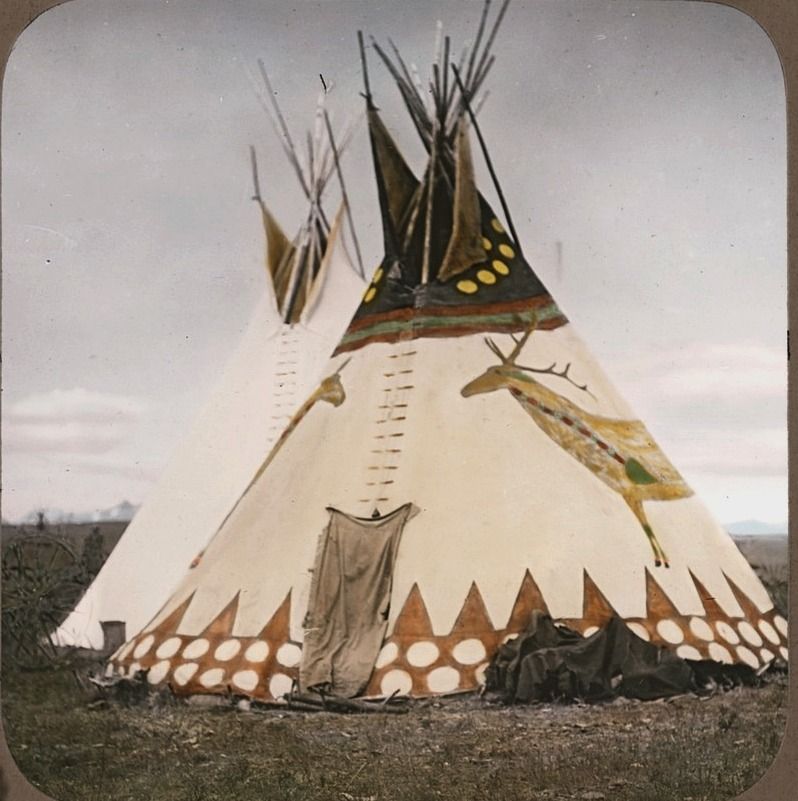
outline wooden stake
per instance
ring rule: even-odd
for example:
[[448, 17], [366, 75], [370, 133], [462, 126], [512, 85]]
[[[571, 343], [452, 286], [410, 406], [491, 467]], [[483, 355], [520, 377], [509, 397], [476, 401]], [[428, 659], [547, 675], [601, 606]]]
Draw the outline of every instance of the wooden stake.
[[476, 69], [475, 78], [482, 72], [484, 63], [488, 56], [494, 40], [510, 2], [510, 0], [505, 0], [494, 23], [493, 27], [486, 43], [485, 48]]
[[250, 145], [250, 152], [254, 190], [254, 194], [252, 199], [260, 202], [262, 201], [257, 166], [256, 152], [254, 146]]
[[330, 144], [332, 150], [335, 168], [341, 188], [345, 212], [356, 252], [358, 264], [358, 269], [360, 277], [365, 280], [365, 273], [359, 243], [353, 221], [350, 205], [342, 171], [340, 167], [339, 158], [334, 136], [328, 113], [324, 108], [324, 119]]
[[469, 57], [469, 61], [465, 78], [465, 85], [469, 85], [472, 77], [475, 60], [481, 41], [490, 7], [491, 0], [485, 0], [479, 24], [476, 38]]
[[365, 97], [368, 109], [373, 109], [373, 105], [372, 101], [368, 75], [367, 62], [362, 31], [358, 30], [357, 32], [361, 61], [361, 65], [364, 83]]
[[272, 104], [291, 154], [290, 160], [296, 171], [305, 194], [310, 197], [311, 193], [302, 170], [298, 159], [297, 152], [286, 123], [269, 80], [268, 75], [262, 60], [258, 59], [258, 64]]

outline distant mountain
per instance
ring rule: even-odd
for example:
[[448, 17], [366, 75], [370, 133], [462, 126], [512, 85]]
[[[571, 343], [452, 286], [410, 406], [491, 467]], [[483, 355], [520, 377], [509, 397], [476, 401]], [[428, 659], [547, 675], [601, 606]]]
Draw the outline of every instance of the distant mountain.
[[91, 523], [117, 521], [122, 522], [130, 522], [137, 511], [139, 507], [125, 500], [115, 506], [104, 509], [97, 509], [86, 512], [69, 512], [56, 508], [45, 508], [33, 510], [18, 522], [25, 524], [37, 524], [39, 517], [39, 513], [43, 511], [45, 520], [50, 524], [69, 523]]
[[729, 534], [736, 535], [763, 535], [788, 534], [788, 522], [784, 522], [772, 524], [756, 520], [745, 520], [724, 525]]

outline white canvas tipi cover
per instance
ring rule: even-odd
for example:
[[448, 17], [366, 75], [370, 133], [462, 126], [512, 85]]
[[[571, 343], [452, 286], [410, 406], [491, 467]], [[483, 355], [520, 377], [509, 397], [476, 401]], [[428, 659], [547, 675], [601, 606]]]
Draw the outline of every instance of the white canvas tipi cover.
[[148, 622], [212, 536], [299, 405], [318, 381], [319, 375], [360, 297], [362, 283], [353, 270], [342, 237], [340, 211], [328, 236], [324, 258], [311, 294], [296, 323], [285, 323], [270, 293], [259, 302], [240, 342], [211, 397], [160, 478], [157, 487], [142, 506], [86, 593], [53, 637], [58, 644], [100, 649], [103, 645], [102, 621], [123, 621], [130, 635]]
[[[111, 657], [108, 672], [132, 675], [143, 668], [151, 685], [169, 683], [177, 693], [232, 693], [277, 700], [298, 683], [301, 690], [318, 685], [344, 695], [430, 695], [476, 689], [500, 643], [524, 630], [538, 609], [587, 636], [616, 615], [638, 636], [687, 658], [760, 667], [786, 657], [786, 625], [753, 570], [619, 396], [474, 183], [465, 113], [448, 106], [425, 115], [422, 98], [407, 103], [431, 155], [423, 181], [413, 177], [371, 103], [367, 87], [370, 129], [387, 252], [320, 382], [212, 540], [199, 567], [187, 574], [156, 618]], [[465, 89], [470, 98], [481, 74], [478, 68]], [[404, 97], [415, 91], [409, 80], [402, 85]]]

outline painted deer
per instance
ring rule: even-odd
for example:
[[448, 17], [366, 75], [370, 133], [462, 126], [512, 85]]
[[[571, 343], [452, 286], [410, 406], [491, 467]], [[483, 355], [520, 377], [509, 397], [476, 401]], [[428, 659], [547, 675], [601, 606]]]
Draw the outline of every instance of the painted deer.
[[668, 560], [647, 519], [643, 506], [645, 500], [670, 500], [691, 496], [692, 491], [656, 444], [642, 422], [635, 420], [619, 420], [591, 414], [535, 379], [532, 374], [552, 375], [564, 379], [582, 391], [589, 392], [587, 386], [575, 383], [569, 376], [570, 363], [558, 371], [555, 363], [546, 368], [525, 367], [515, 363], [537, 324], [536, 319], [520, 340], [513, 336], [514, 348], [506, 357], [491, 339], [486, 338], [485, 343], [501, 362], [467, 384], [460, 392], [465, 397], [504, 389], [508, 390], [546, 435], [621, 496], [639, 521], [651, 545], [656, 566], [669, 566]]
[[[334, 407], [340, 406], [347, 398], [340, 377], [340, 373], [349, 362], [351, 358], [343, 362], [334, 373], [324, 378], [316, 389], [294, 415], [266, 458], [257, 471], [242, 494], [242, 498], [271, 463], [283, 446], [291, 434], [315, 404], [321, 401], [329, 403]], [[194, 558], [188, 567], [192, 569], [199, 565], [204, 554], [204, 548]], [[237, 506], [241, 499], [239, 499], [221, 523], [222, 527]]]
[[258, 470], [253, 479], [253, 483], [265, 470], [274, 459], [292, 433], [315, 404], [322, 401], [330, 404], [334, 407], [339, 407], [347, 398], [340, 377], [341, 372], [352, 359], [348, 358], [340, 365], [335, 372], [323, 379], [319, 385], [293, 416], [273, 447], [268, 457]]

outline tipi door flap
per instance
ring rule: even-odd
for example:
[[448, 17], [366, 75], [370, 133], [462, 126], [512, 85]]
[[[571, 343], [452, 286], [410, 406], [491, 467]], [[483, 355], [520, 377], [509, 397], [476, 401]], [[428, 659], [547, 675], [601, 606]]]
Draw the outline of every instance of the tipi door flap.
[[321, 536], [314, 567], [306, 618], [302, 661], [300, 668], [300, 686], [304, 689], [321, 686], [338, 695], [352, 697], [358, 694], [368, 682], [385, 635], [396, 554], [401, 534], [413, 507], [406, 503], [387, 515], [371, 519], [351, 516], [329, 507], [330, 521]]

